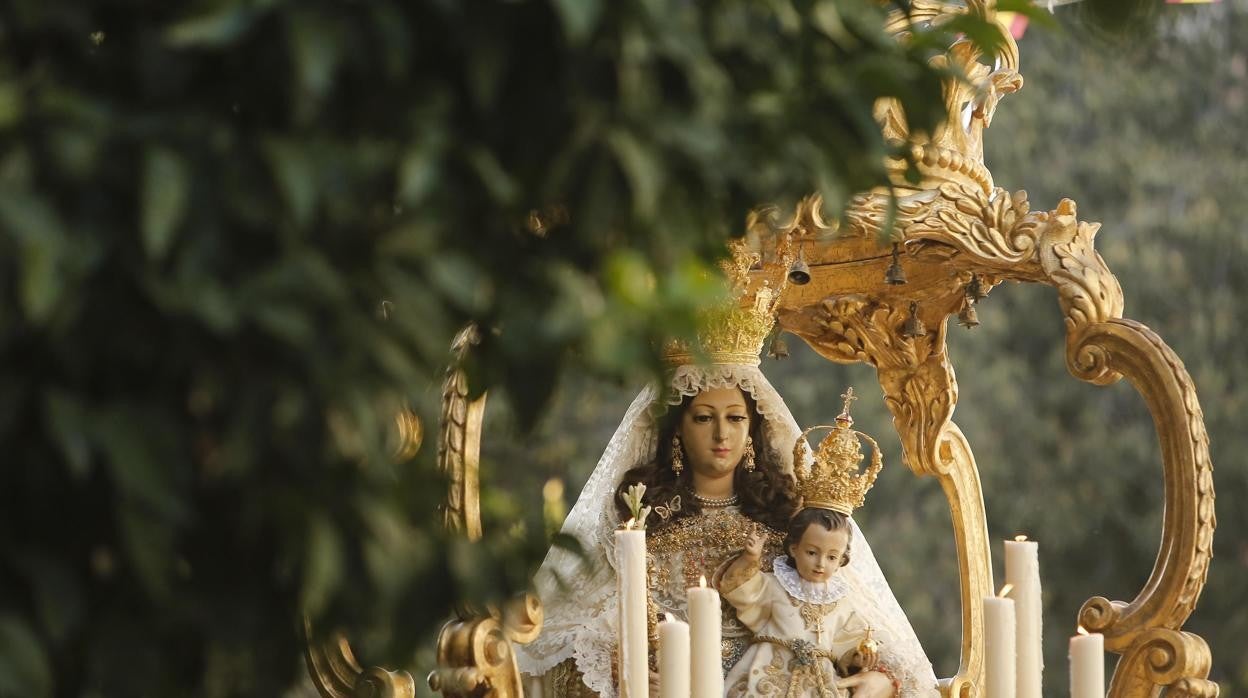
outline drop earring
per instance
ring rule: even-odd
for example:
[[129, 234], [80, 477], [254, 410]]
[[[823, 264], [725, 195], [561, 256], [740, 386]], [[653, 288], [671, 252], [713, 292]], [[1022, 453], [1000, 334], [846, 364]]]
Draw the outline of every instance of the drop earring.
[[756, 468], [755, 452], [752, 437], [747, 436], [747, 441], [746, 439], [743, 461], [743, 467], [748, 472], [753, 472]]
[[682, 445], [679, 435], [673, 435], [671, 442], [672, 449], [671, 462], [671, 467], [675, 475], [679, 478], [684, 468], [682, 452]]

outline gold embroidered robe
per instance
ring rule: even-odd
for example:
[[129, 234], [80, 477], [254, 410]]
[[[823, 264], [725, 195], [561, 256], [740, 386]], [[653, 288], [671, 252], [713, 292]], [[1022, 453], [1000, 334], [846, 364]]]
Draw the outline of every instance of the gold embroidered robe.
[[739, 622], [756, 635], [777, 638], [787, 642], [802, 641], [822, 651], [818, 657], [800, 657], [792, 649], [770, 642], [754, 642], [728, 674], [725, 684], [727, 698], [749, 696], [777, 696], [781, 698], [838, 697], [847, 696], [848, 692], [834, 687], [839, 675], [835, 663], [829, 657], [844, 658], [867, 637], [868, 628], [844, 598], [825, 604], [810, 603], [791, 596], [773, 574], [759, 571], [739, 586], [725, 593], [724, 598], [736, 609]]
[[[749, 534], [756, 531], [767, 534], [767, 542], [762, 559], [762, 569], [770, 569], [772, 561], [782, 546], [783, 535], [748, 518], [735, 507], [704, 508], [701, 515], [684, 518], [654, 531], [647, 539], [648, 565], [651, 612], [651, 651], [657, 651], [656, 622], [668, 613], [681, 620], [688, 620], [686, 597], [688, 588], [698, 586], [700, 577], [705, 577], [708, 585], [714, 585], [725, 564], [740, 553]], [[723, 603], [722, 658], [725, 672], [736, 664], [751, 642], [753, 634], [738, 618], [735, 610], [729, 603]]]

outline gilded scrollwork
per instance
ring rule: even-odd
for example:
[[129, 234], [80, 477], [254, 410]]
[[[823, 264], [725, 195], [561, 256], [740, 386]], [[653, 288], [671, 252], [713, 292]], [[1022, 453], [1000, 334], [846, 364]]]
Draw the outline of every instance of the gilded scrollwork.
[[438, 638], [437, 653], [437, 667], [427, 678], [430, 688], [449, 698], [518, 698], [523, 696], [523, 684], [512, 645], [530, 643], [540, 632], [543, 620], [542, 606], [535, 595], [525, 594], [486, 614], [449, 622], [444, 626]]
[[404, 671], [392, 671], [377, 667], [363, 668], [356, 659], [347, 638], [340, 632], [333, 633], [328, 637], [319, 640], [314, 636], [310, 622], [305, 618], [305, 659], [314, 687], [323, 698], [415, 698], [415, 684], [410, 674]]
[[1210, 669], [1211, 657], [1207, 643], [1197, 635], [1167, 628], [1150, 628], [1141, 634], [1123, 654], [1109, 687], [1109, 696], [1155, 696], [1161, 686], [1178, 687], [1178, 696], [1185, 693], [1217, 696], [1217, 684], [1205, 679]]
[[1001, 278], [1044, 283], [1056, 287], [1069, 332], [1089, 324], [1122, 316], [1123, 296], [1119, 283], [1094, 247], [1094, 238], [1101, 225], [1078, 220], [1075, 202], [1064, 198], [1053, 211], [1031, 211], [1025, 192], [1008, 193], [1000, 188], [989, 194], [957, 184], [944, 184], [929, 204], [904, 212], [904, 239], [950, 246], [961, 254], [952, 261], [956, 266], [995, 274]]
[[481, 432], [486, 395], [471, 400], [466, 376], [460, 364], [467, 350], [479, 341], [476, 326], [469, 326], [458, 334], [452, 346], [455, 362], [449, 367], [443, 384], [438, 463], [448, 482], [448, 497], [443, 507], [443, 519], [448, 530], [461, 532], [470, 540], [478, 540], [482, 535], [479, 502], [479, 461]]
[[1138, 322], [1122, 319], [1085, 327], [1071, 338], [1068, 358], [1072, 374], [1094, 382], [1108, 372], [1124, 374], [1142, 395], [1152, 413], [1162, 447], [1165, 485], [1165, 514], [1162, 545], [1151, 576], [1135, 600], [1127, 603], [1097, 597], [1086, 602], [1078, 618], [1086, 628], [1104, 633], [1109, 648], [1130, 652], [1151, 629], [1162, 628], [1177, 631], [1191, 614], [1205, 583], [1212, 554], [1211, 543], [1216, 522], [1211, 462], [1203, 416], [1192, 381], [1180, 359], [1156, 334]]

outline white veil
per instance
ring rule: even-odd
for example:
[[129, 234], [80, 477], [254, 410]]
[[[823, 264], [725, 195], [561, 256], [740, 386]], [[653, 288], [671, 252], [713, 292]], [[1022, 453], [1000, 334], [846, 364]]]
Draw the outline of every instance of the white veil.
[[[802, 432], [780, 396], [755, 365], [682, 366], [677, 368], [663, 391], [648, 385], [631, 404], [560, 531], [579, 540], [584, 554], [552, 547], [534, 580], [546, 613], [542, 633], [533, 643], [517, 648], [522, 672], [541, 675], [571, 656], [588, 686], [602, 696], [615, 696], [612, 677], [617, 617], [613, 532], [619, 524], [614, 502], [616, 488], [627, 470], [656, 458], [657, 416], [669, 405], [679, 404], [683, 398], [712, 388], [737, 387], [751, 395], [764, 422], [764, 433], [785, 470], [791, 472], [793, 446]], [[934, 672], [906, 617], [890, 589], [861, 530], [855, 522], [851, 563], [839, 573], [849, 589], [848, 599], [874, 629], [874, 637], [881, 642], [881, 660], [901, 683], [900, 696], [938, 696]]]

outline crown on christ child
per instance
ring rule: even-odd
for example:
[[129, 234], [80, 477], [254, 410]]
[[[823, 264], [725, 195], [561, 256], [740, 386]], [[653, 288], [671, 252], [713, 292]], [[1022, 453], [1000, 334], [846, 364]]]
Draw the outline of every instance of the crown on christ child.
[[[850, 404], [857, 399], [851, 387], [841, 396], [844, 400], [843, 408], [834, 425], [821, 425], [807, 428], [798, 439], [794, 448], [794, 464], [798, 493], [801, 498], [803, 508], [823, 508], [849, 515], [864, 503], [867, 491], [873, 486], [883, 465], [881, 451], [876, 441], [866, 434], [852, 429], [853, 420], [850, 414]], [[830, 429], [812, 455], [806, 436], [816, 429]], [[872, 457], [869, 465], [863, 470], [860, 465], [864, 458], [860, 440], [868, 441], [872, 449]]]

